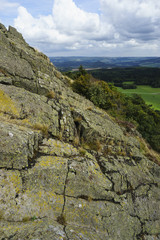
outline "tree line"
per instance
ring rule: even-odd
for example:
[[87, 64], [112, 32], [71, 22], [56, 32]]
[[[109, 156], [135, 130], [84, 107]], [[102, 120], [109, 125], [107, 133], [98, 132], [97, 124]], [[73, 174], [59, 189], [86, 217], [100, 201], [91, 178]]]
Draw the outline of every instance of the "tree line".
[[123, 87], [123, 82], [133, 82], [135, 86], [136, 85], [148, 85], [152, 87], [159, 88], [160, 86], [160, 68], [141, 67], [137, 67], [131, 68], [133, 67], [130, 67], [126, 68], [120, 68], [104, 69], [100, 69], [88, 71], [92, 74], [93, 78], [94, 77], [101, 80], [108, 82], [114, 83], [116, 85], [114, 86]]

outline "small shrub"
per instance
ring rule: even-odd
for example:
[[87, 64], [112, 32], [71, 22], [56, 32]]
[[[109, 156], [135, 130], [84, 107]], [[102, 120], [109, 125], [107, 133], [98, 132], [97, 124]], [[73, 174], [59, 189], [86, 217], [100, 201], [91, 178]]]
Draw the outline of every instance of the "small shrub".
[[73, 141], [73, 145], [75, 146], [78, 146], [80, 142], [79, 136], [78, 135], [76, 136], [75, 137]]
[[91, 150], [93, 150], [99, 152], [102, 148], [101, 144], [99, 140], [93, 140], [91, 143], [91, 141], [87, 143], [87, 144]]
[[44, 136], [48, 136], [48, 129], [49, 129], [48, 125], [43, 124], [39, 123], [35, 123], [33, 126], [34, 129], [36, 130], [40, 130]]
[[99, 140], [96, 140], [95, 142], [95, 146], [94, 147], [96, 151], [100, 151], [102, 148], [101, 144]]
[[112, 145], [114, 145], [114, 141], [115, 140], [111, 139], [108, 141], [108, 145], [114, 146]]
[[90, 106], [85, 109], [91, 111], [94, 110], [92, 109], [94, 108]]
[[110, 146], [106, 146], [103, 151], [104, 156], [107, 156], [108, 154], [111, 155], [112, 153], [112, 147]]
[[70, 111], [73, 112], [75, 110], [74, 107], [70, 107]]
[[99, 152], [103, 149], [102, 148], [100, 141], [96, 139], [97, 140], [92, 139], [94, 140], [85, 140], [83, 137], [81, 140], [81, 145], [84, 149], [93, 150]]
[[95, 179], [93, 174], [90, 174], [89, 176], [89, 180], [94, 180]]
[[7, 76], [7, 75], [5, 70], [0, 68], [0, 73], [1, 73], [6, 76]]
[[50, 91], [46, 94], [46, 98], [47, 96], [49, 99], [53, 99], [57, 96], [56, 95], [54, 91]]
[[88, 196], [88, 202], [92, 202], [92, 200], [93, 200], [91, 196]]
[[127, 156], [127, 154], [124, 150], [119, 152], [118, 151], [118, 155], [123, 156], [125, 156], [123, 157]]
[[76, 123], [80, 123], [82, 121], [82, 117], [80, 116], [75, 118], [74, 119], [75, 124]]
[[61, 141], [63, 137], [63, 133], [64, 132], [60, 131], [58, 137], [59, 140]]
[[35, 221], [37, 218], [38, 217], [35, 216], [31, 217], [31, 221]]
[[79, 152], [81, 156], [85, 156], [86, 154], [86, 150], [82, 148], [79, 148]]

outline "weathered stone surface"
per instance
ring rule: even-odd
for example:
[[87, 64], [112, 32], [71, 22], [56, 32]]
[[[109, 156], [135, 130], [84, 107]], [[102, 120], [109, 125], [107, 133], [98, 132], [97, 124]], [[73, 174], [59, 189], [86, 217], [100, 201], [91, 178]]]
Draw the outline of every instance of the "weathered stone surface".
[[139, 139], [132, 135], [125, 135], [123, 129], [104, 111], [95, 107], [90, 101], [75, 93], [67, 85], [67, 79], [55, 69], [46, 56], [28, 45], [23, 38], [14, 28], [10, 27], [8, 32], [4, 26], [0, 24], [0, 148], [0, 240], [5, 239], [22, 240], [26, 239], [85, 240], [98, 240], [102, 239], [115, 240], [143, 240], [160, 239], [160, 232], [159, 228], [160, 214], [159, 208], [160, 204], [160, 167], [142, 154]]
[[34, 152], [38, 150], [38, 144], [39, 138], [38, 133], [36, 133], [30, 130], [23, 127], [19, 127], [13, 124], [0, 122], [0, 134], [1, 138], [0, 145], [0, 168], [15, 169], [22, 169], [29, 166], [29, 159], [33, 158], [34, 154]]
[[7, 31], [6, 27], [2, 24], [0, 22], [0, 29], [3, 33], [7, 32]]
[[79, 153], [77, 149], [73, 147], [74, 146], [67, 143], [64, 143], [60, 141], [53, 139], [44, 139], [42, 143], [39, 148], [39, 152], [42, 154], [48, 154], [46, 155], [56, 156], [69, 157], [74, 156], [72, 157], [79, 155]]
[[32, 220], [28, 222], [23, 223], [19, 222], [15, 223], [11, 222], [12, 223], [0, 221], [0, 239], [11, 239], [15, 240], [20, 239], [18, 240], [31, 239], [41, 239], [39, 240], [46, 239], [59, 240], [66, 239], [66, 235], [63, 228], [65, 228], [64, 227], [51, 219], [47, 220], [48, 219], [41, 219], [37, 220]]
[[24, 41], [22, 34], [17, 31], [14, 27], [10, 26], [9, 25], [8, 34], [10, 38], [14, 36], [14, 37], [23, 41]]

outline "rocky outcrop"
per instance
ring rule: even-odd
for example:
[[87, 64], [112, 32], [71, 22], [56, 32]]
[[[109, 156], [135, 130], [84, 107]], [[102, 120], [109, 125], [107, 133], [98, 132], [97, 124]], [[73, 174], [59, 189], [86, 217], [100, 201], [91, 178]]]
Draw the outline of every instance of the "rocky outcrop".
[[62, 74], [58, 72], [46, 56], [28, 45], [24, 40], [21, 34], [11, 27], [7, 30], [1, 23], [0, 28], [0, 151], [0, 239], [56, 239], [69, 239], [98, 240], [103, 239], [118, 240], [160, 239], [160, 214], [159, 207], [160, 193], [159, 189], [160, 183], [160, 167], [145, 156], [141, 144], [140, 137], [136, 132], [131, 134], [115, 123], [105, 111], [97, 108], [89, 101], [75, 93], [68, 87], [68, 81]]

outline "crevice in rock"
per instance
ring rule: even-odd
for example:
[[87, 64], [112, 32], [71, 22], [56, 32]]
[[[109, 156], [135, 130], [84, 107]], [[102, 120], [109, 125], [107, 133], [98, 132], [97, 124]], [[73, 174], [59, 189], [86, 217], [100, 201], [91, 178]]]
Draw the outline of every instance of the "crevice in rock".
[[148, 235], [149, 234], [145, 231], [144, 230], [143, 228], [145, 223], [141, 221], [140, 217], [136, 215], [136, 216], [131, 215], [129, 216], [134, 217], [138, 219], [141, 225], [141, 232], [140, 233], [136, 235], [136, 239], [139, 240], [145, 240], [144, 235]]
[[[61, 215], [57, 217], [57, 222], [62, 225], [64, 226], [63, 230], [66, 236], [66, 239], [69, 240], [69, 238], [66, 231], [67, 222], [66, 218], [64, 214], [66, 202], [66, 189], [68, 180], [69, 168], [69, 162], [67, 162], [67, 170], [66, 177], [64, 185], [63, 195], [62, 195], [64, 199], [64, 201], [62, 209]], [[55, 193], [58, 195], [61, 195], [59, 194]]]
[[149, 186], [149, 190], [148, 188], [147, 193], [150, 191], [152, 186], [158, 187], [158, 184], [156, 183], [142, 183], [138, 185], [134, 190], [136, 191], [139, 187], [144, 186]]
[[[114, 200], [116, 199], [113, 198], [111, 199], [101, 198], [96, 199], [98, 198], [93, 198], [89, 196], [85, 195], [74, 196], [66, 195], [64, 196], [66, 197], [76, 199], [80, 199], [84, 200], [88, 202], [109, 202], [120, 205], [120, 202]], [[64, 195], [55, 192], [56, 195], [62, 196]]]
[[61, 212], [62, 216], [64, 213], [66, 202], [66, 191], [68, 179], [69, 169], [69, 162], [67, 162], [67, 170], [66, 177], [65, 181], [63, 194], [64, 198], [64, 202], [62, 210], [62, 214]]
[[66, 230], [66, 226], [64, 226], [63, 230], [66, 236], [66, 239], [69, 240], [70, 240], [70, 239], [67, 234]]
[[21, 170], [23, 170], [30, 169], [34, 167], [37, 162], [37, 159], [41, 158], [39, 157], [43, 157], [52, 156], [50, 154], [44, 153], [40, 153], [39, 151], [35, 151], [34, 154], [34, 156], [33, 157], [28, 159], [28, 167], [27, 167]]
[[41, 153], [37, 151], [34, 151], [34, 155], [31, 159], [31, 157], [28, 158], [28, 166], [26, 166], [22, 168], [18, 168], [14, 167], [13, 163], [12, 166], [13, 167], [0, 167], [0, 169], [11, 171], [19, 171], [19, 172], [23, 171], [27, 171], [29, 169], [33, 168], [37, 162], [36, 160], [41, 157], [50, 156], [52, 155], [49, 154]]
[[96, 202], [109, 202], [120, 205], [120, 202], [116, 201], [115, 200], [114, 198], [110, 199], [102, 198], [103, 199], [100, 198], [96, 199], [98, 198], [93, 198], [89, 196], [81, 195], [82, 196], [78, 196], [77, 198], [87, 200], [85, 201], [93, 202], [91, 201]]
[[6, 82], [2, 80], [0, 80], [0, 84], [6, 85], [7, 86], [12, 85], [12, 83]]
[[62, 115], [62, 111], [60, 109], [58, 112], [58, 118], [59, 128], [59, 132], [61, 132], [61, 123]]
[[112, 187], [111, 191], [114, 191], [114, 187], [115, 185], [114, 181], [113, 181], [111, 176], [106, 175], [107, 171], [106, 173], [106, 168], [101, 164], [100, 157], [98, 154], [98, 152], [95, 157], [98, 164], [103, 175], [105, 175], [106, 178], [112, 183]]
[[84, 117], [84, 116], [80, 114], [81, 113], [75, 111], [71, 111], [71, 115], [73, 119], [75, 127], [75, 137], [76, 135], [79, 139], [79, 144], [82, 144], [84, 136], [85, 130], [85, 126], [83, 125], [84, 121], [85, 123], [88, 127], [89, 129], [89, 125], [88, 123]]
[[106, 175], [106, 169], [101, 163], [99, 154], [97, 153], [95, 157], [98, 164], [102, 173], [106, 176], [105, 173]]

